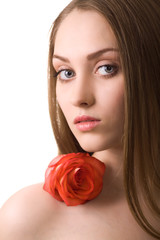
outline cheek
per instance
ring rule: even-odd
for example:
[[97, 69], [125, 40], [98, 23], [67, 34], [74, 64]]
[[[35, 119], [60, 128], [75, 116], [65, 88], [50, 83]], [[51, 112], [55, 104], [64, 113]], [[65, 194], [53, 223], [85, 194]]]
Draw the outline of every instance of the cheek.
[[124, 94], [123, 92], [119, 92], [115, 97], [113, 103], [113, 110], [115, 110], [117, 116], [115, 116], [117, 119], [118, 120], [122, 119], [123, 121], [124, 113]]
[[124, 112], [124, 82], [123, 78], [122, 78], [119, 84], [119, 85], [115, 91], [115, 93], [113, 93], [113, 104], [118, 111], [120, 112]]
[[105, 88], [100, 91], [102, 92], [99, 92], [99, 97], [101, 105], [101, 109], [102, 107], [106, 113], [114, 113], [123, 112], [124, 110], [124, 91], [123, 80], [119, 81], [119, 84], [110, 85], [108, 88], [108, 86]]
[[59, 86], [58, 82], [57, 84], [56, 82], [56, 98], [59, 103], [59, 99], [60, 100], [62, 94], [61, 93]]
[[58, 104], [62, 111], [66, 119], [67, 121], [68, 119], [69, 114], [70, 116], [70, 107], [68, 105], [67, 98], [68, 98], [65, 93], [64, 95], [62, 91], [57, 85], [56, 90], [56, 99], [58, 103]]
[[108, 97], [106, 94], [106, 101], [103, 102], [104, 116], [104, 117], [106, 120], [106, 121], [111, 128], [111, 129], [114, 127], [116, 131], [123, 131], [124, 125], [124, 92], [123, 85], [122, 87], [115, 89], [108, 94]]
[[112, 104], [111, 104], [113, 108], [113, 110], [114, 110], [121, 113], [122, 112], [124, 111], [124, 93], [122, 92], [118, 92], [117, 94], [113, 95], [113, 99], [110, 100], [112, 100]]
[[63, 112], [63, 110], [64, 106], [63, 106], [65, 102], [65, 96], [62, 91], [61, 88], [60, 89], [58, 82], [56, 85], [56, 99], [59, 105]]

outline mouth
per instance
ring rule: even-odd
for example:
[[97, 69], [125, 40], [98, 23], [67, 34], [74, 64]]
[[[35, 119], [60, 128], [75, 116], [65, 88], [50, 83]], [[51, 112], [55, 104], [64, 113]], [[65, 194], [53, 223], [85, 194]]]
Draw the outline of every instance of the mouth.
[[84, 116], [79, 116], [75, 118], [74, 123], [76, 126], [78, 130], [83, 131], [90, 131], [96, 127], [100, 122], [100, 119], [97, 119], [93, 117], [89, 116], [82, 115]]

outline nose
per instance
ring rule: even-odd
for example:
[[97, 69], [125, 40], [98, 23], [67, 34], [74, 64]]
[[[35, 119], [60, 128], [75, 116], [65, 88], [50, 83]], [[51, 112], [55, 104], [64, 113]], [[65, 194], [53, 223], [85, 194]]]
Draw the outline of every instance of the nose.
[[92, 78], [90, 81], [88, 78], [84, 77], [83, 78], [79, 78], [75, 79], [74, 83], [73, 84], [71, 94], [71, 99], [70, 97], [71, 102], [74, 106], [83, 107], [88, 107], [92, 106], [95, 102], [95, 97], [94, 90], [92, 82], [91, 84]]

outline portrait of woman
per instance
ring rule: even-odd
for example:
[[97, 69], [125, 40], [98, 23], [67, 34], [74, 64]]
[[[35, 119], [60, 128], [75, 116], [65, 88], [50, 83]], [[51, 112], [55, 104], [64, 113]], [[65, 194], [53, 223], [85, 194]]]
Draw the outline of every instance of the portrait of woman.
[[[49, 165], [45, 175], [45, 183], [36, 184], [23, 189], [11, 197], [4, 205], [0, 211], [0, 239], [9, 240], [15, 239], [38, 240], [62, 239], [105, 240], [145, 240], [160, 239], [160, 87], [160, 0], [72, 0], [68, 6], [61, 12], [53, 24], [50, 35], [48, 66], [48, 88], [49, 110], [53, 130], [59, 151], [58, 155]], [[81, 185], [80, 192], [76, 187]], [[90, 192], [86, 200], [86, 193]], [[74, 173], [71, 171], [75, 166]], [[85, 172], [83, 165], [87, 168]]]

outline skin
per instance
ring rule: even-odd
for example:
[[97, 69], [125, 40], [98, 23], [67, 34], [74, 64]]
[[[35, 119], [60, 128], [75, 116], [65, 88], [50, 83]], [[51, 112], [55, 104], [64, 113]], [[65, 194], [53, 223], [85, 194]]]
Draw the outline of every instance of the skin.
[[[123, 99], [124, 91], [124, 80], [120, 65], [118, 53], [114, 51], [106, 52], [91, 60], [87, 60], [87, 55], [105, 48], [117, 48], [116, 39], [109, 25], [104, 18], [95, 12], [80, 12], [75, 10], [67, 16], [59, 28], [56, 39], [55, 48], [55, 55], [62, 56], [69, 59], [70, 63], [65, 62], [56, 57], [52, 60], [56, 71], [68, 68], [74, 72], [75, 76], [64, 82], [61, 81], [64, 76], [64, 72], [58, 75], [57, 89], [56, 89], [58, 101], [72, 131], [84, 149], [88, 151], [95, 151], [94, 156], [98, 158], [106, 164], [106, 170], [104, 178], [104, 185], [101, 194], [95, 199], [84, 204], [73, 207], [68, 207], [62, 202], [57, 201], [42, 189], [42, 184], [33, 185], [21, 190], [9, 199], [4, 205], [0, 211], [0, 239], [7, 240], [49, 240], [54, 239], [69, 240], [95, 240], [99, 239], [122, 240], [152, 240], [153, 238], [148, 235], [141, 229], [133, 218], [126, 202], [123, 186], [122, 164], [123, 162], [122, 145], [124, 109]], [[83, 132], [79, 131], [73, 123], [75, 116], [84, 114], [92, 116], [101, 120], [99, 125], [91, 131]], [[107, 71], [107, 77], [103, 77], [104, 69], [99, 67], [107, 64], [118, 65], [118, 70], [112, 77]]]
[[[117, 182], [121, 190], [122, 188], [122, 175], [123, 147], [122, 142], [124, 119], [124, 79], [120, 63], [120, 58], [118, 49], [116, 39], [109, 25], [104, 18], [95, 12], [86, 12], [82, 13], [75, 11], [65, 19], [58, 31], [55, 42], [55, 49], [53, 59], [53, 65], [58, 74], [57, 78], [56, 93], [58, 102], [70, 127], [71, 130], [77, 139], [83, 149], [89, 152], [94, 152], [94, 156], [96, 157], [112, 168], [113, 176], [117, 175], [118, 171]], [[83, 132], [76, 128], [74, 121], [75, 117], [84, 115], [91, 116], [101, 121], [93, 130]], [[95, 55], [94, 53], [105, 49], [107, 50]], [[65, 70], [70, 70], [69, 73]]]
[[[97, 14], [92, 12], [84, 14], [73, 22], [73, 14], [69, 16], [62, 24], [57, 34], [55, 45], [55, 49], [53, 61], [53, 65], [56, 71], [63, 71], [58, 74], [57, 86], [56, 91], [59, 104], [73, 133], [82, 147], [84, 149], [89, 152], [95, 152], [113, 148], [113, 150], [122, 148], [121, 140], [123, 132], [124, 104], [123, 100], [124, 90], [124, 81], [121, 69], [118, 49], [115, 37], [108, 23], [101, 17]], [[76, 117], [84, 115], [91, 116], [102, 121], [100, 123], [95, 129], [85, 132], [78, 130], [73, 122]], [[99, 56], [89, 56], [103, 49], [107, 51], [99, 53]], [[70, 75], [66, 76], [67, 72], [65, 69], [70, 69]], [[68, 60], [59, 59], [58, 56], [61, 56], [68, 59]], [[102, 24], [98, 25], [100, 20], [101, 18]], [[89, 15], [93, 15], [92, 19]]]

